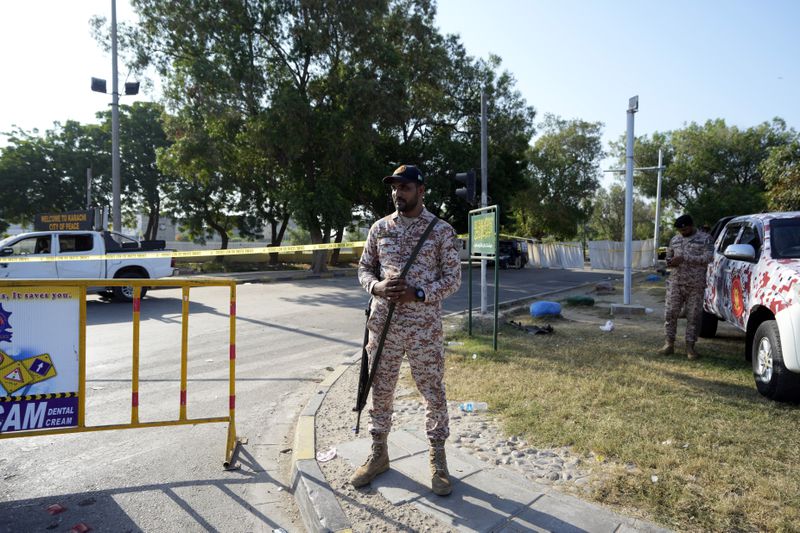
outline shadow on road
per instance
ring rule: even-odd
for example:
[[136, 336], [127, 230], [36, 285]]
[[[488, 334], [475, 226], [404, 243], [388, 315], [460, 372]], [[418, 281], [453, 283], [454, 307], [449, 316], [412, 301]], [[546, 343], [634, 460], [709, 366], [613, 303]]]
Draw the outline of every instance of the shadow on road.
[[[87, 325], [99, 325], [132, 322], [133, 306], [129, 303], [119, 303], [98, 299], [87, 299]], [[142, 301], [140, 311], [140, 321], [155, 320], [167, 323], [180, 323], [182, 310], [180, 298], [168, 297], [145, 297]], [[190, 302], [189, 314], [207, 313], [221, 315], [216, 309], [197, 302]]]
[[[271, 530], [283, 526], [274, 522], [255, 505], [243, 498], [241, 494], [255, 494], [268, 490], [257, 485], [269, 484], [273, 487], [269, 491], [288, 491], [289, 487], [268, 474], [263, 466], [259, 464], [246, 448], [242, 447], [239, 453], [240, 469], [228, 472], [218, 478], [122, 487], [106, 490], [90, 491], [0, 502], [0, 531], [65, 531], [82, 522], [96, 531], [141, 531], [148, 528], [120, 506], [119, 501], [128, 503], [131, 509], [165, 509], [163, 498], [167, 498], [186, 514], [179, 519], [174, 510], [169, 517], [159, 516], [149, 520], [150, 525], [168, 518], [169, 523], [190, 524], [189, 530], [217, 531], [226, 529], [225, 524], [211, 523], [206, 516], [219, 517], [219, 509], [224, 508], [230, 525], [238, 524], [237, 530], [241, 530], [242, 522], [249, 514]], [[216, 489], [220, 495], [214, 497], [218, 499], [226, 497], [235, 505], [219, 500], [210, 511], [206, 500], [196, 495], [207, 494], [209, 489]], [[46, 509], [54, 504], [58, 504], [66, 510], [51, 516]], [[254, 486], [251, 490], [243, 490], [248, 485]], [[257, 524], [254, 529], [260, 530]]]

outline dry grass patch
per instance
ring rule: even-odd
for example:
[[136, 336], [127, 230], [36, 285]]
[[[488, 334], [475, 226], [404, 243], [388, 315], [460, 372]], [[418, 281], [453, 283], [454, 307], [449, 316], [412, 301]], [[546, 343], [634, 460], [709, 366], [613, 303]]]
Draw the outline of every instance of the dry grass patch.
[[[689, 362], [684, 356], [660, 357], [654, 354], [663, 342], [660, 313], [628, 320], [616, 319], [616, 330], [607, 334], [598, 328], [609, 317], [597, 307], [569, 313], [574, 320], [553, 320], [554, 334], [532, 336], [505, 325], [502, 329], [497, 353], [491, 350], [491, 329], [469, 339], [461, 328], [451, 329], [448, 338], [465, 344], [448, 346], [446, 379], [449, 400], [486, 400], [509, 434], [517, 434], [539, 447], [572, 446], [576, 452], [607, 457], [605, 482], [596, 485], [590, 497], [623, 510], [636, 510], [669, 527], [692, 531], [796, 531], [800, 522], [800, 408], [764, 400], [755, 390], [749, 365], [743, 358], [743, 336], [721, 327], [728, 336], [698, 343], [703, 359]], [[663, 288], [649, 287], [655, 300], [663, 299]], [[533, 325], [530, 316], [518, 315], [512, 319]]]

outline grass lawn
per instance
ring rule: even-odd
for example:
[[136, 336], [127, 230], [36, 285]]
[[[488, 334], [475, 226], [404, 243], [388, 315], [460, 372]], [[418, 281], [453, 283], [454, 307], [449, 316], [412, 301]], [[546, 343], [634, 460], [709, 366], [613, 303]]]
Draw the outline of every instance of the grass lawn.
[[[627, 319], [616, 318], [614, 331], [607, 333], [598, 328], [609, 318], [607, 309], [568, 307], [563, 318], [547, 321], [532, 318], [526, 313], [505, 317], [526, 324], [552, 324], [554, 334], [533, 336], [505, 324], [500, 330], [498, 352], [491, 349], [491, 329], [476, 328], [474, 337], [467, 337], [463, 319], [448, 329], [447, 339], [465, 343], [447, 346], [447, 391], [449, 400], [486, 400], [510, 435], [521, 435], [536, 447], [570, 446], [592, 460], [599, 479], [587, 497], [682, 531], [800, 531], [800, 407], [765, 400], [756, 392], [749, 363], [743, 359], [743, 335], [720, 324], [720, 337], [697, 342], [702, 359], [689, 362], [683, 353], [681, 326], [675, 355], [665, 358], [654, 353], [663, 343], [663, 285], [636, 285], [633, 301], [655, 308], [652, 314]], [[606, 300], [621, 302], [621, 294]]]

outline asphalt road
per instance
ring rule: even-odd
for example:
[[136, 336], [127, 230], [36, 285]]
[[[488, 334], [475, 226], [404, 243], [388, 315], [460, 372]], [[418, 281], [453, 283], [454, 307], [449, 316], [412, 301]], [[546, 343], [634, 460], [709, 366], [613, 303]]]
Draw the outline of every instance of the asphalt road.
[[[222, 470], [227, 428], [224, 423], [44, 436], [0, 440], [0, 531], [67, 531], [81, 521], [97, 531], [270, 531], [281, 527], [290, 532], [303, 530], [293, 499], [286, 485], [295, 419], [318, 383], [339, 363], [359, 350], [363, 332], [363, 308], [367, 298], [353, 277], [279, 283], [238, 285], [236, 433], [248, 439], [240, 454], [241, 468], [232, 472]], [[87, 425], [130, 422], [131, 332], [131, 306], [106, 303], [91, 297], [87, 305]], [[179, 406], [181, 292], [171, 289], [152, 291], [142, 304], [140, 387], [140, 419], [144, 421], [177, 419]], [[228, 408], [228, 288], [193, 288], [189, 334], [188, 417], [225, 416]], [[608, 278], [608, 273], [528, 269], [501, 272], [501, 302]], [[444, 305], [447, 312], [465, 310], [467, 299], [466, 275], [463, 287]], [[61, 504], [67, 511], [51, 516], [45, 509], [52, 504]], [[480, 305], [479, 271], [475, 269], [475, 306]]]

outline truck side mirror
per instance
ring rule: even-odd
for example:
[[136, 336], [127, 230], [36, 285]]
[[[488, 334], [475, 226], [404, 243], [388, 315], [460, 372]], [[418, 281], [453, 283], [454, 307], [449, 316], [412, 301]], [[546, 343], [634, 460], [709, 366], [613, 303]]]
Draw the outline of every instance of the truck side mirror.
[[752, 245], [746, 244], [733, 244], [724, 249], [723, 255], [728, 259], [754, 262], [756, 255], [755, 250]]
[[2, 248], [0, 251], [0, 257], [3, 257], [13, 255], [14, 251], [12, 247], [5, 247], [7, 248]]

